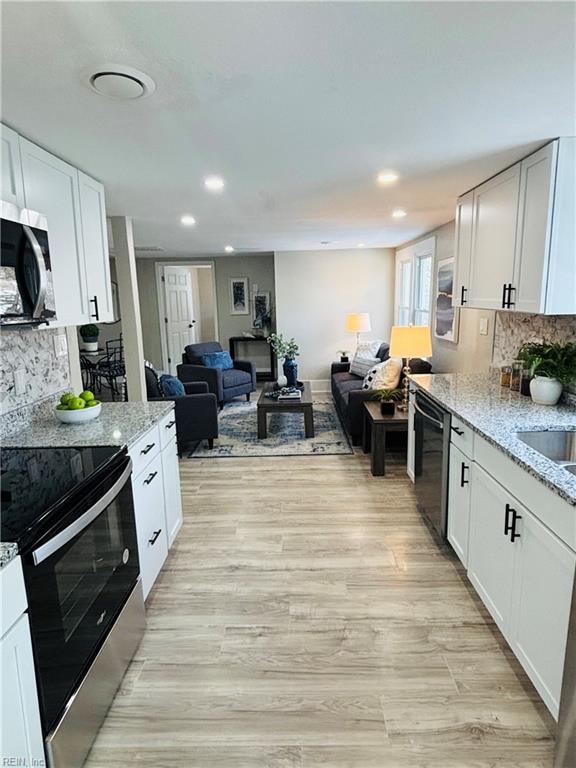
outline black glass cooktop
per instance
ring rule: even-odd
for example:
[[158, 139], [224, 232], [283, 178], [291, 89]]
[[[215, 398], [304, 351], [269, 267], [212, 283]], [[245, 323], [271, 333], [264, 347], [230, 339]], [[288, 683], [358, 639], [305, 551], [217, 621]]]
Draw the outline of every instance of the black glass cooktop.
[[118, 447], [90, 447], [68, 448], [5, 448], [0, 453], [0, 477], [1, 495], [0, 518], [0, 540], [4, 542], [16, 542], [20, 547], [56, 515], [65, 515], [79, 496], [84, 496], [112, 464], [112, 459], [124, 451]]

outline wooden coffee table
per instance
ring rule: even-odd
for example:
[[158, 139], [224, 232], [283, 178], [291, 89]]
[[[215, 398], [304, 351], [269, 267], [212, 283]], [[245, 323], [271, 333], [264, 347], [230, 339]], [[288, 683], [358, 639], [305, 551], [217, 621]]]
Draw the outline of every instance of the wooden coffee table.
[[385, 476], [386, 435], [388, 431], [405, 432], [408, 428], [408, 413], [397, 410], [391, 415], [382, 415], [379, 401], [364, 401], [363, 439], [362, 444], [364, 453], [371, 452], [371, 471], [374, 476]]
[[304, 414], [305, 438], [311, 438], [315, 436], [314, 427], [313, 404], [311, 387], [309, 382], [304, 382], [304, 387], [300, 400], [277, 400], [267, 397], [265, 394], [275, 387], [274, 383], [265, 384], [259, 398], [257, 405], [258, 439], [264, 439], [267, 437], [267, 415], [272, 413], [283, 412], [299, 412]]

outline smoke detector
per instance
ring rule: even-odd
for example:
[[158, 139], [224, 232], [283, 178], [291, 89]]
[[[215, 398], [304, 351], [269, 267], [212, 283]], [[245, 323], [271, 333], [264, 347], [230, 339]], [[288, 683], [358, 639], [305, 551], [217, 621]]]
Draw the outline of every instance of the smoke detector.
[[95, 71], [91, 70], [85, 74], [85, 81], [90, 88], [100, 95], [118, 100], [131, 101], [147, 97], [153, 93], [156, 87], [154, 81], [146, 74], [134, 68], [121, 65], [106, 64]]

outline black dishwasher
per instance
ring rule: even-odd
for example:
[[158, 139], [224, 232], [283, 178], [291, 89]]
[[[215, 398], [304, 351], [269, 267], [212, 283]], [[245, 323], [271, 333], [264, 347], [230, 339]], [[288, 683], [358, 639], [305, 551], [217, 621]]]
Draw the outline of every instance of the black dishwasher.
[[434, 400], [421, 390], [417, 389], [414, 396], [415, 466], [415, 487], [418, 509], [441, 539], [446, 539], [447, 531], [448, 481], [449, 465], [450, 427], [451, 420], [450, 413], [445, 410]]

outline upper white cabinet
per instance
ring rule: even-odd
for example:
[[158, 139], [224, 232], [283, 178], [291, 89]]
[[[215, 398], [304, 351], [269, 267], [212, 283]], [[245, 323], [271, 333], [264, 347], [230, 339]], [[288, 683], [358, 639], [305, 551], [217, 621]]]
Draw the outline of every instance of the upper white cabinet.
[[456, 274], [454, 303], [458, 306], [549, 314], [576, 314], [576, 243], [574, 223], [576, 170], [576, 138], [563, 138], [556, 140], [459, 198], [456, 210]]
[[23, 171], [25, 203], [27, 208], [46, 216], [51, 258], [51, 264], [57, 313], [57, 319], [51, 326], [77, 325], [89, 321], [89, 309], [86, 279], [86, 268], [83, 251], [79, 186], [77, 169], [25, 139], [20, 138], [20, 151]]
[[1, 197], [2, 201], [12, 203], [20, 208], [24, 207], [24, 197], [21, 164], [20, 159], [19, 138], [17, 133], [2, 124], [1, 129], [2, 155], [1, 153]]
[[109, 322], [114, 320], [111, 286], [104, 192], [104, 186], [84, 173], [78, 172], [82, 231], [83, 252], [86, 266], [86, 274], [87, 292], [91, 318], [96, 322]]

